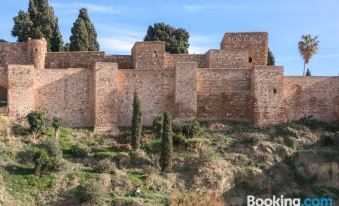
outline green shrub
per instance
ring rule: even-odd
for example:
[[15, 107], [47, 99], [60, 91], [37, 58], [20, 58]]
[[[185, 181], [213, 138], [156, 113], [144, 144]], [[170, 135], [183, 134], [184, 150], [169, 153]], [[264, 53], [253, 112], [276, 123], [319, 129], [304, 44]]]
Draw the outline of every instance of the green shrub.
[[302, 124], [314, 130], [319, 129], [323, 129], [329, 131], [335, 131], [336, 129], [331, 125], [327, 123], [314, 119], [314, 117], [312, 116], [305, 116], [297, 121], [297, 123]]
[[53, 166], [53, 162], [52, 158], [50, 158], [46, 150], [42, 149], [39, 149], [35, 152], [33, 160], [34, 164], [34, 171], [35, 175], [41, 176], [46, 174], [52, 167]]
[[34, 161], [33, 161], [38, 149], [34, 147], [28, 147], [30, 148], [26, 148], [22, 151], [17, 154], [17, 157], [19, 161], [19, 163], [26, 165], [34, 165]]
[[14, 136], [19, 137], [29, 135], [30, 133], [29, 129], [26, 128], [19, 124], [14, 123], [11, 127], [11, 130], [14, 135]]
[[30, 131], [33, 135], [33, 137], [40, 137], [43, 131], [46, 127], [48, 121], [43, 112], [35, 111], [28, 113], [27, 118], [30, 127]]
[[173, 136], [173, 144], [176, 145], [185, 145], [186, 138], [185, 137], [182, 133], [174, 133]]
[[114, 162], [109, 158], [105, 158], [107, 159], [104, 159], [98, 162], [97, 163], [94, 168], [94, 171], [100, 173], [102, 173], [115, 174], [116, 170], [116, 166]]
[[207, 144], [208, 144], [211, 142], [207, 139], [203, 138], [189, 138], [191, 139], [186, 139], [185, 143], [187, 147], [193, 148], [196, 149], [200, 149], [204, 147], [206, 143]]
[[77, 143], [77, 144], [72, 146], [71, 150], [71, 154], [72, 152], [73, 156], [78, 157], [87, 157], [91, 151], [90, 147], [89, 147], [86, 145], [81, 143]]
[[59, 130], [62, 124], [62, 122], [61, 118], [58, 117], [54, 117], [53, 120], [52, 125], [55, 131], [55, 138], [57, 138], [58, 140], [59, 134]]
[[186, 137], [191, 138], [198, 134], [199, 132], [203, 131], [203, 127], [200, 126], [199, 122], [195, 121], [191, 122], [189, 122], [184, 124], [182, 127], [182, 132]]
[[160, 114], [154, 117], [152, 127], [153, 125], [153, 131], [156, 136], [156, 138], [159, 138], [160, 139], [162, 135], [163, 129], [163, 116], [164, 115]]
[[81, 204], [98, 205], [106, 205], [106, 193], [103, 189], [103, 187], [98, 183], [100, 182], [94, 181], [93, 180], [85, 184], [77, 186], [72, 192], [79, 201]]
[[287, 124], [282, 124], [284, 125], [280, 125], [276, 127], [276, 133], [281, 136], [286, 137], [286, 136], [293, 137], [299, 137], [299, 131], [293, 128]]
[[43, 146], [51, 157], [60, 158], [62, 157], [62, 150], [59, 141], [54, 137], [48, 137], [44, 142], [42, 146]]

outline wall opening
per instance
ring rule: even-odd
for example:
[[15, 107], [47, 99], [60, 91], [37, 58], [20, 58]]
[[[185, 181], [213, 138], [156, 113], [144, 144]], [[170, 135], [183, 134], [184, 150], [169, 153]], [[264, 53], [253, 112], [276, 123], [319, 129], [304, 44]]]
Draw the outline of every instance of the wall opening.
[[252, 57], [249, 57], [249, 62], [252, 63]]
[[4, 107], [7, 106], [7, 89], [3, 87], [0, 86], [0, 107]]
[[277, 89], [273, 89], [273, 93], [276, 94], [277, 93]]
[[153, 58], [157, 58], [157, 52], [155, 50], [153, 53]]

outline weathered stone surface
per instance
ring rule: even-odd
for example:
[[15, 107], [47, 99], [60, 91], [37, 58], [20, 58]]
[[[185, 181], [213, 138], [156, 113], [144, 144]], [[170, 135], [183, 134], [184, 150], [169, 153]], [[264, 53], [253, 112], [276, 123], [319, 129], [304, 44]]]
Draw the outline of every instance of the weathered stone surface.
[[143, 124], [151, 125], [155, 115], [161, 112], [168, 111], [172, 114], [173, 118], [185, 120], [191, 119], [206, 120], [226, 119], [251, 122], [260, 127], [264, 126], [298, 119], [305, 116], [312, 115], [319, 120], [331, 122], [339, 119], [339, 77], [283, 77], [283, 67], [267, 67], [268, 34], [264, 32], [253, 33], [226, 33], [221, 43], [221, 48], [209, 50], [204, 54], [170, 54], [165, 51], [165, 43], [160, 41], [150, 42], [137, 42], [132, 49], [131, 55], [114, 55], [108, 56], [103, 52], [47, 52], [46, 43], [44, 39], [18, 43], [0, 43], [0, 100], [8, 102], [8, 107], [0, 107], [0, 113], [8, 113], [10, 117], [22, 120], [31, 110], [40, 110], [46, 113], [48, 117], [58, 116], [62, 118], [65, 126], [76, 127], [94, 127], [97, 133], [116, 133], [118, 126], [127, 126], [131, 125], [133, 93], [137, 90], [141, 103]]

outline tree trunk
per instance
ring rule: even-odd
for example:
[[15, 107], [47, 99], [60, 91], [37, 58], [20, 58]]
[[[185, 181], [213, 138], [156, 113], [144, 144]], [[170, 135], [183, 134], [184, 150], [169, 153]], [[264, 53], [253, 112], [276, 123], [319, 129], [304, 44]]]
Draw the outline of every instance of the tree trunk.
[[306, 63], [304, 63], [304, 65], [303, 76], [306, 76]]
[[55, 128], [55, 138], [58, 139], [59, 135], [59, 128]]

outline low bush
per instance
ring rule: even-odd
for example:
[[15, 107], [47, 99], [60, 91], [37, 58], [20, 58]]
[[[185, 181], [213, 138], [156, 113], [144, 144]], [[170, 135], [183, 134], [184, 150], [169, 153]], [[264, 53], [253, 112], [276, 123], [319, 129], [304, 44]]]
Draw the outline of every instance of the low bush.
[[43, 142], [42, 147], [46, 149], [50, 156], [57, 158], [61, 158], [62, 156], [62, 150], [59, 141], [54, 137], [49, 137]]
[[325, 133], [321, 136], [320, 141], [323, 146], [332, 146], [337, 145], [335, 144], [339, 142], [339, 137], [337, 132], [337, 134], [333, 133], [326, 133], [328, 132]]
[[76, 143], [78, 144], [73, 145], [71, 149], [71, 152], [73, 156], [78, 157], [87, 157], [91, 151], [90, 147], [87, 146], [87, 145], [80, 143]]
[[153, 131], [156, 137], [160, 139], [162, 134], [163, 126], [163, 114], [158, 114], [160, 115], [155, 116], [153, 122], [152, 127], [153, 125]]
[[28, 113], [27, 118], [30, 127], [30, 131], [33, 135], [33, 137], [39, 137], [41, 136], [43, 131], [46, 127], [48, 122], [48, 120], [45, 116], [43, 112], [35, 111]]
[[305, 116], [297, 121], [297, 123], [302, 124], [314, 130], [319, 129], [323, 129], [329, 131], [333, 131], [337, 130], [331, 125], [327, 123], [314, 119], [314, 117], [312, 116]]
[[242, 134], [241, 135], [241, 139], [242, 137], [241, 143], [247, 145], [253, 145], [251, 146], [257, 145], [261, 142], [260, 141], [267, 139], [267, 138], [264, 134], [258, 133], [244, 133]]
[[101, 185], [97, 182], [93, 180], [85, 184], [77, 186], [72, 192], [77, 199], [78, 199], [81, 204], [96, 205], [107, 205], [106, 198], [106, 194]]
[[198, 134], [200, 132], [204, 130], [199, 123], [200, 122], [194, 121], [193, 122], [189, 122], [184, 124], [182, 127], [182, 132], [187, 138], [191, 138]]
[[181, 133], [174, 133], [173, 136], [173, 144], [176, 145], [185, 145], [186, 137]]
[[94, 168], [94, 171], [100, 173], [102, 173], [115, 174], [116, 170], [116, 166], [114, 162], [109, 158], [105, 158], [107, 159], [104, 159], [98, 162], [97, 163]]
[[191, 149], [197, 150], [201, 150], [206, 147], [205, 146], [205, 145], [210, 143], [211, 142], [207, 139], [203, 138], [188, 138], [190, 139], [186, 139], [185, 142], [186, 147], [187, 147]]
[[37, 149], [35, 153], [33, 158], [34, 166], [34, 171], [35, 175], [42, 176], [46, 174], [53, 166], [53, 162], [52, 158], [48, 155], [47, 151], [43, 149]]

